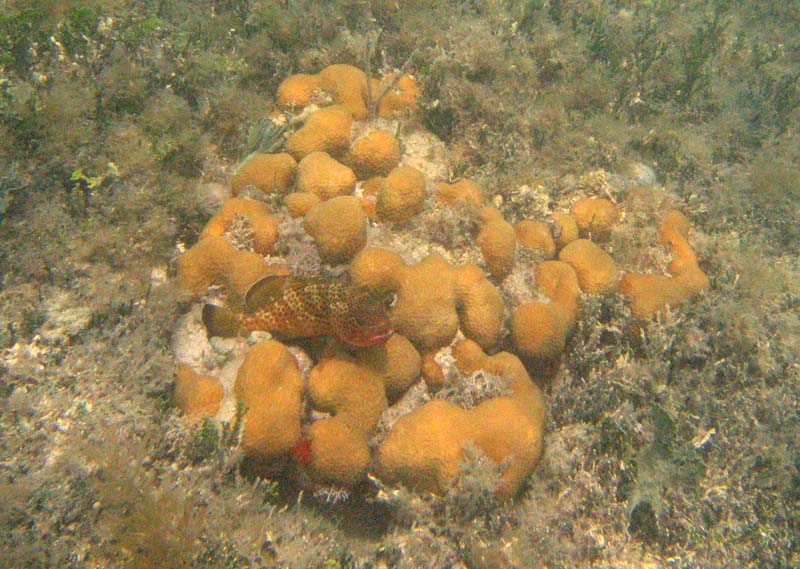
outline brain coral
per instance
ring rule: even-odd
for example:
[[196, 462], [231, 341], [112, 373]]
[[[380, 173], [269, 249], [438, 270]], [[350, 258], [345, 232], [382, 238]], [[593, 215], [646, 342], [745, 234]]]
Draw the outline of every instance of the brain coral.
[[[546, 400], [531, 376], [540, 384], [552, 378], [577, 326], [581, 300], [586, 294], [625, 295], [635, 316], [648, 319], [665, 307], [687, 301], [710, 285], [689, 239], [689, 220], [675, 209], [665, 212], [657, 238], [671, 256], [665, 275], [624, 272], [626, 260], [618, 248], [641, 230], [642, 215], [621, 215], [638, 206], [624, 195], [614, 195], [607, 176], [590, 174], [580, 179], [603, 181], [601, 194], [614, 198], [585, 197], [592, 184], [579, 184], [535, 210], [518, 210], [512, 191], [494, 195], [469, 179], [451, 183], [442, 143], [421, 127], [412, 114], [419, 91], [411, 76], [372, 78], [350, 65], [333, 65], [316, 74], [294, 75], [280, 84], [274, 118], [290, 130], [283, 153], [250, 155], [235, 169], [230, 188], [235, 195], [251, 185], [263, 190], [262, 201], [238, 196], [224, 202], [199, 235], [200, 239], [178, 257], [178, 282], [193, 298], [228, 304], [231, 312], [241, 307], [253, 282], [275, 274], [314, 275], [314, 287], [360, 285], [373, 290], [369, 294], [337, 297], [335, 308], [294, 290], [291, 319], [309, 316], [325, 319], [326, 309], [350, 316], [354, 326], [366, 326], [362, 302], [379, 311], [384, 333], [367, 347], [345, 345], [331, 337], [257, 341], [259, 337], [208, 340], [197, 305], [182, 319], [175, 341], [178, 366], [174, 398], [187, 417], [213, 416], [214, 421], [231, 421], [237, 401], [244, 410], [241, 448], [259, 474], [282, 473], [313, 489], [359, 487], [369, 475], [424, 491], [444, 493], [460, 473], [470, 448], [495, 464], [501, 473], [500, 497], [516, 495], [542, 457]], [[653, 203], [670, 203], [665, 189], [654, 189]], [[491, 378], [494, 388], [479, 383], [479, 378]], [[478, 384], [467, 398], [469, 380]], [[322, 325], [302, 330], [330, 330]], [[384, 330], [387, 314], [392, 330]], [[213, 176], [224, 180], [225, 169]]]

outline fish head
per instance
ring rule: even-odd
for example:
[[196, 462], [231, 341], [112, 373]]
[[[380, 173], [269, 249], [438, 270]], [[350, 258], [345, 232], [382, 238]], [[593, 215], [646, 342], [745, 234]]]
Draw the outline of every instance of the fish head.
[[387, 299], [370, 296], [354, 304], [344, 319], [340, 328], [340, 339], [349, 344], [358, 347], [367, 347], [385, 343], [394, 332], [387, 311]]

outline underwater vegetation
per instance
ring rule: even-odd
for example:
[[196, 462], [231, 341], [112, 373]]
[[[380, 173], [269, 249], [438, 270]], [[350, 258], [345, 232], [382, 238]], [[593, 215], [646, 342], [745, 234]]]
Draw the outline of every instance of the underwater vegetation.
[[[352, 567], [791, 566], [798, 564], [799, 465], [798, 158], [800, 12], [793, 3], [500, 1], [476, 3], [225, 0], [210, 3], [100, 0], [75, 3], [18, 0], [0, 6], [0, 493], [0, 565], [17, 567]], [[359, 279], [396, 296], [388, 309], [395, 331], [384, 347], [395, 359], [388, 369], [380, 354], [281, 338], [206, 339], [196, 298], [235, 303], [255, 279], [288, 270], [302, 278]], [[261, 358], [285, 371], [283, 397], [300, 411], [278, 465], [260, 462], [247, 452], [259, 444], [246, 419], [250, 406], [231, 396], [241, 357], [252, 359], [239, 391], [260, 382]], [[519, 411], [515, 398], [530, 385], [546, 407], [541, 454], [527, 463], [526, 445], [500, 457], [469, 423], [499, 401], [513, 402], [477, 422]], [[378, 80], [358, 99], [332, 93], [346, 109], [278, 125], [272, 112], [301, 106], [283, 81], [302, 73], [313, 86], [333, 64]], [[448, 444], [450, 469], [412, 483], [397, 458], [408, 454], [398, 433], [426, 432], [424, 408], [449, 416], [436, 425], [472, 435]], [[350, 476], [335, 469], [373, 456], [386, 456], [384, 476], [359, 466], [356, 484], [333, 485], [320, 474]], [[196, 330], [202, 366], [179, 367], [175, 343], [183, 329]], [[211, 264], [187, 276], [184, 258], [200, 244]], [[412, 89], [403, 76], [413, 76], [415, 114], [386, 118]], [[366, 393], [380, 402], [359, 415], [338, 412]], [[523, 461], [513, 501], [497, 492]], [[462, 330], [449, 359], [430, 357]], [[412, 383], [421, 372], [427, 384], [447, 380], [430, 394]], [[314, 439], [336, 453], [315, 455]], [[308, 465], [319, 456], [352, 458]], [[198, 403], [193, 421], [179, 411]], [[525, 333], [547, 324], [553, 335]], [[308, 389], [317, 407], [310, 422]], [[384, 127], [354, 131], [363, 122]]]

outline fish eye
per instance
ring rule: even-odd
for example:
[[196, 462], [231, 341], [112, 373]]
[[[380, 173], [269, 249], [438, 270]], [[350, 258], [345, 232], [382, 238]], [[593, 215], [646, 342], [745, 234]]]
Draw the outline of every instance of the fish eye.
[[393, 293], [389, 293], [384, 299], [384, 308], [387, 309], [393, 308], [395, 306], [397, 298], [397, 295]]

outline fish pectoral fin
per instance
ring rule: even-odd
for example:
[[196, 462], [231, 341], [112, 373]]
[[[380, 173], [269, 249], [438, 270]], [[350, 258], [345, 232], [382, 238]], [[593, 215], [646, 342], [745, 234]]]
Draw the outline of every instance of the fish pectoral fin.
[[261, 279], [252, 284], [244, 296], [244, 307], [247, 312], [254, 312], [282, 297], [292, 277], [280, 275], [281, 276], [268, 276]]
[[212, 304], [207, 304], [203, 307], [202, 314], [202, 320], [207, 330], [208, 337], [218, 336], [221, 337], [230, 337], [238, 335], [240, 328], [236, 314], [230, 310], [223, 307]]

